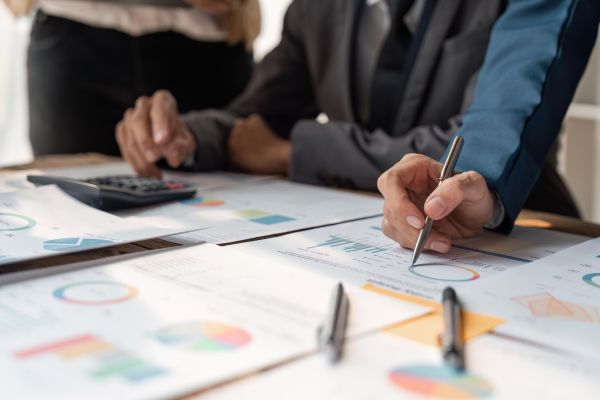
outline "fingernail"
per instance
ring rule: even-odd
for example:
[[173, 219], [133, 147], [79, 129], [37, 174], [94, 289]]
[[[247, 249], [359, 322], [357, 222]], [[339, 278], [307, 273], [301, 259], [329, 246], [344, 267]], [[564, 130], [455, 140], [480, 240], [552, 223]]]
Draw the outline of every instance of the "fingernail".
[[441, 253], [446, 253], [450, 250], [450, 246], [448, 243], [440, 241], [435, 241], [431, 243], [430, 248], [435, 251]]
[[152, 163], [156, 161], [157, 157], [155, 153], [154, 152], [150, 150], [146, 150], [145, 152], [145, 156], [146, 160], [147, 161]]
[[153, 133], [153, 138], [155, 142], [160, 142], [166, 135], [166, 129], [162, 128], [158, 128], [160, 129], [155, 129]]
[[411, 215], [410, 215], [406, 217], [406, 222], [412, 227], [416, 229], [421, 229], [423, 225], [422, 221], [418, 217]]
[[444, 213], [447, 207], [443, 200], [437, 196], [434, 196], [434, 197], [428, 200], [426, 204], [426, 208], [427, 207], [429, 212], [432, 216], [436, 216], [440, 215]]

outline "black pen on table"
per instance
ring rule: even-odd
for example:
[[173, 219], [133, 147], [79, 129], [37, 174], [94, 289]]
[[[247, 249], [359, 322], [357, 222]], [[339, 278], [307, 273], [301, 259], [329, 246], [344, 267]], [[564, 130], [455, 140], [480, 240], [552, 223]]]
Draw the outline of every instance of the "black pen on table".
[[[455, 167], [458, 160], [458, 157], [462, 148], [464, 140], [462, 136], [456, 136], [452, 144], [449, 152], [440, 174], [438, 185], [442, 183], [445, 180], [452, 176]], [[424, 226], [420, 231], [413, 253], [411, 261], [411, 265], [414, 265], [418, 259], [421, 253], [433, 226], [434, 221], [428, 217], [426, 218]]]
[[331, 363], [336, 363], [341, 359], [344, 345], [349, 313], [349, 300], [344, 290], [342, 283], [338, 283], [334, 289], [331, 296], [328, 315], [323, 325], [319, 328], [318, 337], [320, 347], [326, 349]]
[[465, 362], [462, 319], [462, 307], [453, 288], [448, 287], [444, 289], [442, 296], [442, 310], [444, 325], [444, 330], [441, 336], [441, 352], [443, 360], [459, 372], [465, 369]]

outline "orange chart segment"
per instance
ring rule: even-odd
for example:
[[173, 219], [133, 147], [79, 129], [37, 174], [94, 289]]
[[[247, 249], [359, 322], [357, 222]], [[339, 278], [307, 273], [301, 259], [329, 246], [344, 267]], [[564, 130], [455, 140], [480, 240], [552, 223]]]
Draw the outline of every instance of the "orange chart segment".
[[546, 292], [529, 295], [514, 297], [511, 299], [515, 302], [529, 309], [533, 317], [573, 320], [577, 321], [593, 323], [600, 323], [600, 311], [596, 306], [565, 301], [556, 297], [551, 294]]
[[198, 198], [194, 198], [181, 201], [180, 203], [184, 205], [201, 208], [206, 207], [215, 207], [222, 206], [226, 203], [222, 200], [218, 199], [209, 199], [200, 197]]
[[416, 394], [446, 399], [475, 399], [484, 398], [492, 394], [492, 386], [484, 380], [468, 373], [457, 372], [452, 368], [445, 366], [419, 365], [410, 366], [398, 368], [389, 373], [389, 377], [391, 382], [398, 387]]

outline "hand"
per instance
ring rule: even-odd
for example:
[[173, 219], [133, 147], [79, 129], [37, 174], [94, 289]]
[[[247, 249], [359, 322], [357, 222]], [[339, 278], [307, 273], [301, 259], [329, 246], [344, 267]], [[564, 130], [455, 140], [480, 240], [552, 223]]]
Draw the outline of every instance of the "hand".
[[385, 200], [382, 228], [385, 235], [396, 241], [404, 247], [414, 248], [420, 229], [424, 226], [425, 218], [421, 210], [435, 222], [424, 248], [443, 253], [449, 252], [452, 239], [474, 236], [488, 223], [493, 215], [495, 196], [488, 188], [483, 177], [474, 170], [458, 174], [444, 181], [438, 187], [438, 180], [442, 167], [440, 163], [424, 155], [409, 154], [379, 178], [378, 187]]
[[230, 161], [236, 166], [253, 173], [262, 174], [287, 174], [291, 151], [291, 145], [289, 141], [281, 138], [275, 134], [260, 116], [256, 115], [252, 115], [245, 119], [238, 121], [234, 127], [231, 133], [228, 144]]
[[196, 145], [195, 139], [180, 117], [178, 111], [176, 101], [168, 91], [161, 90], [156, 92], [152, 97], [141, 97], [136, 101], [135, 108], [131, 108], [126, 111], [123, 118], [116, 127], [116, 136], [122, 155], [139, 175], [161, 177], [161, 172], [155, 164], [158, 160], [164, 157], [171, 168], [177, 168], [191, 153], [195, 151]]
[[223, 15], [232, 12], [240, 6], [241, 0], [184, 0], [188, 3], [194, 7], [201, 10], [214, 15]]

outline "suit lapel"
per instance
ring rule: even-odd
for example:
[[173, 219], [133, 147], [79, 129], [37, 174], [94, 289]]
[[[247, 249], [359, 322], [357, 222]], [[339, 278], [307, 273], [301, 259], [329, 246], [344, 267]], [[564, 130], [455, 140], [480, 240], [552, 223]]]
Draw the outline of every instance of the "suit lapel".
[[394, 132], [402, 134], [409, 130], [416, 121], [417, 113], [422, 103], [425, 90], [426, 90], [441, 47], [448, 31], [463, 0], [438, 0], [417, 53], [405, 87], [404, 94], [396, 120]]

